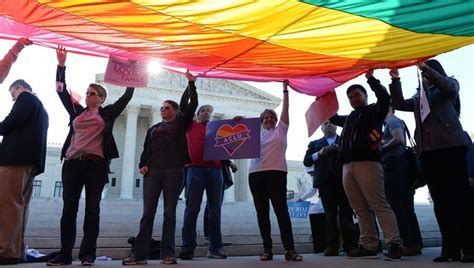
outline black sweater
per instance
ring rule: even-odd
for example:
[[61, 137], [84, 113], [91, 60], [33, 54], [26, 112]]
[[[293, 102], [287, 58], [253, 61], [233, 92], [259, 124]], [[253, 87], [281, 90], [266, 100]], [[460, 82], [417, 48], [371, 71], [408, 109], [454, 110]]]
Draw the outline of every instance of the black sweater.
[[380, 144], [382, 140], [382, 128], [384, 120], [389, 108], [390, 102], [390, 96], [384, 86], [374, 77], [369, 77], [368, 83], [375, 94], [377, 98], [377, 102], [355, 110], [351, 112], [348, 116], [342, 116], [336, 115], [329, 119], [334, 124], [343, 128], [341, 136], [341, 150], [343, 163], [348, 163], [356, 161], [381, 161], [381, 153]]
[[140, 160], [139, 167], [147, 166], [161, 169], [174, 168], [183, 168], [185, 164], [190, 161], [187, 144], [186, 133], [192, 122], [198, 103], [196, 88], [194, 82], [190, 81], [188, 84], [188, 88], [184, 91], [183, 96], [189, 94], [190, 102], [182, 112], [178, 115], [176, 119], [170, 122], [161, 122], [151, 127], [147, 132], [144, 144], [144, 148]]

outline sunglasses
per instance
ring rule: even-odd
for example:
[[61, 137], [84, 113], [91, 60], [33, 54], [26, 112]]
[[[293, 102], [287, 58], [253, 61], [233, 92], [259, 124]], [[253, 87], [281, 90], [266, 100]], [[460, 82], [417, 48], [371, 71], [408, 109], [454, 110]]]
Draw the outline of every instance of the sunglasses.
[[94, 92], [86, 92], [86, 96], [100, 96], [98, 93]]
[[172, 107], [168, 106], [162, 106], [160, 109], [160, 111], [163, 111], [168, 110]]

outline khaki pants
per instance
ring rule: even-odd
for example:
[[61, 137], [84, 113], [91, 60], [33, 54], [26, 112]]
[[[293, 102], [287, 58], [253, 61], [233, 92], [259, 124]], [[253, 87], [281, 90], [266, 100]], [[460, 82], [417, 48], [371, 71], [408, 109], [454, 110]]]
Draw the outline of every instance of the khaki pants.
[[351, 206], [355, 211], [359, 221], [360, 237], [360, 242], [363, 247], [369, 250], [376, 250], [379, 242], [377, 237], [375, 221], [370, 209], [374, 212], [383, 232], [386, 244], [395, 243], [401, 244], [396, 218], [391, 208], [386, 200], [384, 182], [384, 172], [382, 166], [379, 162], [367, 161], [349, 162], [343, 166], [343, 183], [345, 191]]
[[28, 207], [32, 193], [32, 182], [34, 178], [32, 175], [32, 166], [0, 166], [0, 258], [24, 258], [25, 254], [24, 249], [24, 233], [27, 221], [28, 211]]

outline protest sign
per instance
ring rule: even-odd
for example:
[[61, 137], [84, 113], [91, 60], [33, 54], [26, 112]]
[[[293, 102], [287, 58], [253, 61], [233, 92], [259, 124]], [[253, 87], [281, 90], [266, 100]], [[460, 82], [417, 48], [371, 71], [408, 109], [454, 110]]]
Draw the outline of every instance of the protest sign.
[[308, 134], [309, 138], [321, 125], [323, 123], [331, 117], [338, 111], [339, 107], [337, 97], [335, 91], [330, 91], [319, 97], [312, 103], [305, 114], [307, 126]]
[[292, 202], [288, 202], [288, 210], [290, 218], [307, 218], [308, 216], [309, 209], [310, 205], [310, 202], [306, 201], [299, 202], [295, 202], [291, 201]]
[[260, 155], [260, 118], [247, 118], [249, 119], [233, 120], [218, 120], [207, 123], [204, 156], [204, 160], [222, 160], [231, 159], [254, 158], [258, 158]]
[[148, 82], [147, 65], [145, 62], [139, 62], [121, 59], [114, 56], [110, 55], [104, 79], [105, 82], [120, 86], [131, 87], [146, 87]]

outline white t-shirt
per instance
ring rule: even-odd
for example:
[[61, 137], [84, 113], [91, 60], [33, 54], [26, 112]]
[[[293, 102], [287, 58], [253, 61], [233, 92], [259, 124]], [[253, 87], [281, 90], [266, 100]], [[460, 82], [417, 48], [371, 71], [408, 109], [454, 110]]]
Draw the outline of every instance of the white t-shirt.
[[250, 160], [249, 174], [254, 172], [275, 170], [278, 171], [283, 171], [287, 172], [287, 164], [285, 155], [287, 147], [287, 138], [288, 126], [285, 122], [280, 121], [276, 127], [272, 129], [268, 130], [262, 129], [261, 133], [260, 148], [260, 158]]

